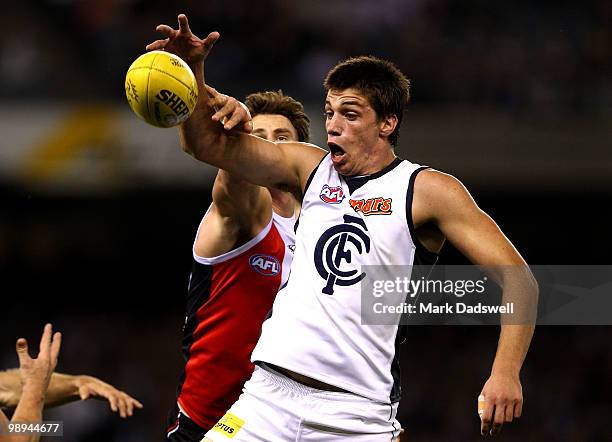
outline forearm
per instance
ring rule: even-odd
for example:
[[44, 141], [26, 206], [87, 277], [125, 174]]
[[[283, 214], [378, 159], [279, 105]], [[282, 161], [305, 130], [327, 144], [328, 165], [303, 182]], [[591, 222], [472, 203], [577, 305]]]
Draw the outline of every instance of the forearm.
[[85, 376], [77, 376], [58, 373], [53, 373], [47, 391], [45, 403], [45, 407], [52, 407], [68, 403], [73, 401], [80, 400], [79, 391], [79, 380]]
[[503, 284], [503, 303], [513, 303], [515, 312], [507, 316], [502, 316], [501, 323], [501, 330], [495, 359], [493, 364], [492, 371], [518, 376], [527, 353], [534, 332], [537, 313], [538, 287], [535, 279], [526, 265], [524, 266], [512, 266], [507, 268]]
[[[50, 382], [45, 397], [45, 406], [56, 406], [80, 399], [78, 387], [78, 382], [81, 377], [57, 373], [52, 373]], [[0, 373], [0, 407], [14, 408], [18, 404], [23, 393], [19, 372], [16, 368]]]
[[[45, 399], [45, 395], [46, 385], [37, 382], [35, 383], [26, 384], [23, 388], [19, 402], [12, 417], [11, 422], [18, 423], [38, 423], [42, 421], [42, 411]], [[40, 433], [34, 433], [27, 438], [27, 439], [21, 436], [14, 439], [15, 440], [33, 442], [39, 441]], [[10, 441], [13, 439], [7, 439]]]
[[518, 376], [527, 353], [535, 328], [533, 325], [502, 325], [496, 354], [491, 371], [493, 373], [508, 374], [514, 376]]
[[[198, 160], [229, 172], [238, 179], [243, 179], [254, 184], [264, 186], [273, 186], [276, 182], [270, 176], [274, 169], [263, 165], [269, 163], [250, 146], [252, 140], [250, 135], [237, 133], [230, 134], [223, 130], [222, 125], [211, 120], [213, 113], [207, 103], [197, 104], [192, 116], [179, 127], [180, 138], [182, 149]], [[270, 144], [269, 150], [274, 148], [273, 143], [265, 142]], [[199, 96], [206, 94], [205, 89]], [[261, 167], [252, 167], [257, 163]]]

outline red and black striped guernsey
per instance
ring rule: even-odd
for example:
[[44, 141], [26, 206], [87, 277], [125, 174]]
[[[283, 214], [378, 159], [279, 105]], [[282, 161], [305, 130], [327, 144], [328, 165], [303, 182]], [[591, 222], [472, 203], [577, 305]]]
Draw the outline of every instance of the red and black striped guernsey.
[[[272, 220], [257, 236], [238, 248], [214, 258], [202, 258], [195, 254], [189, 285], [183, 341], [182, 346], [185, 364], [177, 391], [177, 401], [182, 410], [197, 424], [206, 429], [211, 428], [238, 398], [244, 383], [252, 374], [254, 367], [250, 360], [251, 353], [260, 335], [261, 326], [269, 312], [278, 290], [288, 277], [294, 246], [293, 218], [284, 218], [274, 214]], [[200, 231], [198, 235], [205, 235], [206, 231]]]

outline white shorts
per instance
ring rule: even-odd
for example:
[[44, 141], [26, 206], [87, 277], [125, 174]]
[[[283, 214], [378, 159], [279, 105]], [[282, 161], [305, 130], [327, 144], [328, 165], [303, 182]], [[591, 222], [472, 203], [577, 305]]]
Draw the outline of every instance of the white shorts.
[[349, 393], [324, 391], [305, 386], [269, 368], [256, 367], [251, 379], [245, 383], [243, 393], [221, 420], [206, 435], [207, 440], [216, 441], [249, 442], [253, 441], [272, 442], [326, 442], [345, 441], [368, 442], [390, 442], [399, 435], [400, 425], [396, 418], [397, 404], [383, 404]]

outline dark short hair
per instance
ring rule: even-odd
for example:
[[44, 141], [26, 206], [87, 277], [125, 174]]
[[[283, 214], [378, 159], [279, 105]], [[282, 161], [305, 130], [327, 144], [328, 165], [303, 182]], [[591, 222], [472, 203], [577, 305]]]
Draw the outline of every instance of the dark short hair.
[[326, 91], [335, 90], [339, 91], [350, 88], [356, 89], [365, 96], [377, 115], [379, 121], [390, 115], [395, 115], [398, 120], [397, 128], [390, 134], [389, 139], [391, 145], [396, 146], [404, 109], [410, 98], [410, 82], [400, 70], [392, 62], [372, 56], [360, 56], [350, 58], [337, 64], [327, 75], [324, 82]]
[[288, 119], [296, 130], [299, 142], [309, 142], [309, 133], [310, 121], [304, 110], [303, 104], [289, 96], [283, 94], [282, 89], [277, 91], [272, 91], [260, 92], [251, 94], [246, 97], [245, 103], [253, 118], [259, 114], [276, 114], [284, 116]]

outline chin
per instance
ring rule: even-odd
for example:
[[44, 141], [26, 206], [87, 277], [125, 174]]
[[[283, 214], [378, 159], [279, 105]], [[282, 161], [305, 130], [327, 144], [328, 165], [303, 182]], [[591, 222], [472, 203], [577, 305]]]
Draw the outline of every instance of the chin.
[[350, 171], [346, 164], [334, 164], [333, 166], [336, 171], [340, 174], [346, 176], [350, 176]]

